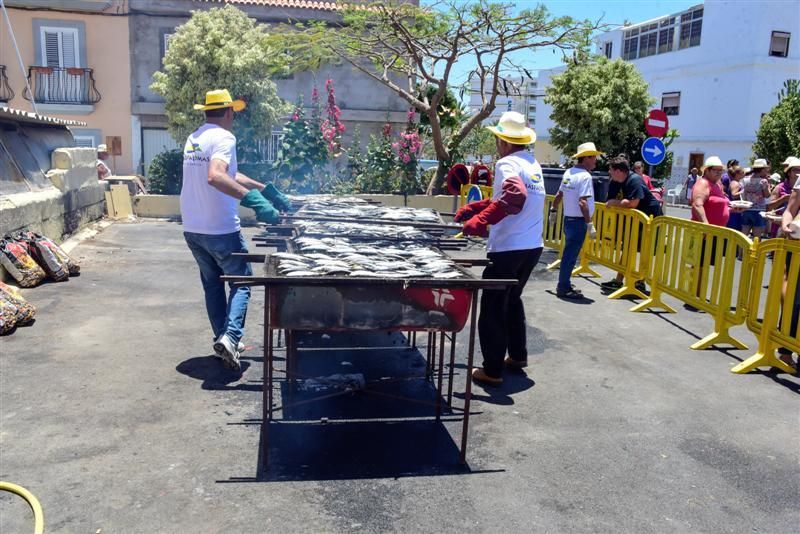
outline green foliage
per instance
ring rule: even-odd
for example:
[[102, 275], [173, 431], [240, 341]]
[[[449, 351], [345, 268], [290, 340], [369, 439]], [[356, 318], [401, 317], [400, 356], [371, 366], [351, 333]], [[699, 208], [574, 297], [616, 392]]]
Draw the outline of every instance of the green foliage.
[[787, 157], [800, 154], [800, 93], [797, 80], [787, 80], [784, 84], [784, 90], [781, 91], [778, 104], [762, 117], [760, 125], [756, 135], [756, 141], [753, 146], [753, 151], [759, 158], [765, 158], [775, 167]]
[[[403, 98], [420, 113], [429, 124], [435, 154], [440, 163], [437, 176], [442, 178], [462, 140], [494, 110], [497, 96], [502, 92], [501, 79], [519, 72], [518, 61], [522, 55], [530, 55], [543, 46], [568, 50], [588, 48], [590, 35], [599, 25], [566, 17], [553, 17], [543, 5], [521, 10], [511, 3], [495, 3], [488, 0], [443, 0], [432, 6], [420, 6], [404, 2], [373, 3], [367, 10], [362, 3], [345, 4], [342, 9], [343, 25], [335, 26], [321, 22], [284, 28], [282, 41], [291, 51], [292, 57], [307, 67], [336, 58], [349, 64]], [[462, 61], [477, 65], [470, 74], [482, 81], [480, 94], [483, 104], [478, 110], [451, 128], [447, 126], [448, 114], [439, 115], [445, 109], [456, 109], [447, 100], [454, 64]]]
[[556, 125], [550, 129], [551, 142], [565, 154], [572, 154], [579, 144], [589, 141], [594, 142], [598, 149], [611, 156], [621, 153], [628, 154], [633, 160], [640, 159], [639, 150], [642, 142], [646, 137], [643, 125], [647, 112], [654, 102], [648, 93], [648, 86], [633, 64], [618, 59], [613, 61], [601, 57], [594, 62], [569, 65], [564, 73], [553, 77], [546, 91], [545, 102], [553, 107], [550, 117]]
[[182, 149], [173, 149], [164, 151], [156, 155], [153, 159], [148, 169], [148, 188], [149, 192], [154, 194], [175, 195], [180, 193], [182, 187], [183, 159]]
[[184, 24], [178, 27], [170, 42], [162, 70], [154, 73], [151, 90], [164, 97], [169, 130], [175, 139], [184, 139], [205, 121], [203, 113], [192, 109], [193, 104], [203, 102], [208, 90], [227, 88], [234, 98], [243, 98], [247, 103], [247, 108], [236, 116], [234, 131], [239, 144], [239, 158], [246, 161], [248, 153], [254, 152], [256, 140], [270, 137], [272, 124], [276, 124], [285, 111], [285, 103], [277, 96], [276, 86], [269, 78], [288, 73], [288, 56], [280, 49], [276, 49], [262, 26], [241, 11], [229, 5], [224, 7], [193, 12], [192, 17]]
[[392, 146], [391, 127], [387, 122], [384, 126], [380, 136], [371, 135], [364, 162], [365, 166], [364, 172], [356, 179], [356, 187], [359, 192], [366, 193], [390, 193], [398, 190], [398, 161]]
[[473, 155], [479, 159], [483, 156], [493, 156], [496, 152], [495, 137], [487, 128], [479, 127], [472, 130], [464, 139], [461, 144], [461, 148], [464, 153]]
[[313, 101], [311, 118], [306, 118], [302, 98], [299, 98], [291, 118], [284, 126], [284, 132], [279, 159], [275, 163], [276, 178], [280, 189], [288, 192], [307, 193], [322, 193], [324, 180], [324, 168], [328, 160], [328, 149], [321, 133], [320, 110], [318, 98]]

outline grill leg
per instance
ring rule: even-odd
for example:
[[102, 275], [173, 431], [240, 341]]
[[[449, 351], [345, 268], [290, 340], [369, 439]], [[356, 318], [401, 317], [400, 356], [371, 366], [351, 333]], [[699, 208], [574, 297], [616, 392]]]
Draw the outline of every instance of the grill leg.
[[442, 401], [443, 374], [445, 338], [445, 334], [442, 330], [440, 334], [439, 351], [439, 359], [437, 373], [438, 376], [437, 381], [436, 413], [436, 420], [439, 421], [441, 413]]
[[473, 291], [468, 348], [468, 356], [466, 374], [466, 379], [464, 403], [464, 413], [462, 429], [460, 457], [460, 462], [466, 465], [466, 454], [470, 412], [472, 377], [472, 369], [474, 361], [474, 354], [476, 327], [476, 320], [479, 290]]
[[454, 330], [451, 334], [450, 357], [449, 363], [448, 382], [448, 389], [447, 404], [450, 408], [452, 405], [453, 384], [454, 370], [455, 357], [456, 343], [456, 333]]
[[272, 387], [271, 375], [272, 359], [272, 344], [269, 313], [271, 298], [271, 290], [267, 285], [265, 293], [264, 315], [263, 362], [262, 397], [262, 425], [261, 430], [262, 452], [262, 464], [265, 471], [269, 469], [269, 424], [272, 417], [271, 391]]

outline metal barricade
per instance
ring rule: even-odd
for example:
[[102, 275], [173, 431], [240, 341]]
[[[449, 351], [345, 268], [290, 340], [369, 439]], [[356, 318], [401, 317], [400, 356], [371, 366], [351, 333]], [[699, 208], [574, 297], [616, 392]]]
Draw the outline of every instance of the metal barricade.
[[[800, 316], [800, 241], [792, 241], [784, 239], [770, 239], [757, 244], [752, 256], [754, 260], [748, 304], [747, 327], [758, 337], [758, 348], [756, 353], [748, 359], [732, 368], [731, 372], [743, 374], [759, 367], [775, 367], [787, 373], [795, 373], [794, 369], [775, 356], [775, 351], [779, 346], [800, 354], [800, 340], [798, 336], [798, 316]], [[762, 300], [762, 289], [766, 278], [767, 283], [766, 298]], [[770, 252], [773, 253], [771, 271], [768, 270]], [[782, 292], [785, 283], [785, 294]]]
[[549, 214], [556, 195], [546, 195], [544, 209], [544, 228], [543, 235], [544, 245], [549, 248], [556, 250], [559, 258], [547, 266], [548, 270], [559, 268], [563, 251], [563, 203], [559, 203], [557, 211], [555, 224], [551, 225], [549, 221]]
[[[651, 293], [648, 299], [631, 309], [634, 313], [653, 308], [660, 308], [672, 314], [676, 311], [662, 301], [663, 294], [668, 294], [697, 309], [704, 311], [714, 318], [714, 331], [690, 347], [696, 350], [705, 349], [713, 345], [726, 344], [743, 349], [748, 347], [728, 333], [732, 326], [744, 323], [747, 317], [747, 300], [753, 261], [753, 244], [745, 235], [732, 229], [665, 216], [654, 219], [650, 226], [650, 244], [647, 256], [653, 259], [646, 266], [646, 280], [651, 284]], [[737, 254], [742, 257], [741, 266], [737, 271]]]
[[573, 271], [573, 275], [586, 274], [597, 277], [600, 275], [589, 267], [590, 262], [598, 263], [624, 275], [622, 287], [610, 294], [608, 298], [615, 299], [632, 294], [640, 299], [647, 297], [635, 287], [636, 282], [644, 279], [650, 258], [649, 253], [650, 229], [651, 219], [639, 210], [611, 207], [601, 204], [596, 204], [593, 219], [597, 233], [595, 239], [586, 238], [581, 254], [580, 266]]

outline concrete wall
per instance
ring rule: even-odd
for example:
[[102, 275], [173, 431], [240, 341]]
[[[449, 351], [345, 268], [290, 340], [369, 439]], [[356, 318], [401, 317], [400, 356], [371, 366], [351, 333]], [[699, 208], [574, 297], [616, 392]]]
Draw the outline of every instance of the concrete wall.
[[96, 159], [94, 150], [87, 148], [69, 148], [54, 150], [52, 168], [47, 174], [54, 185], [46, 190], [0, 196], [0, 235], [25, 229], [44, 234], [58, 242], [75, 232], [89, 222], [102, 218], [105, 210], [104, 188], [98, 183], [95, 165]]
[[[676, 182], [686, 176], [690, 152], [718, 155], [723, 161], [734, 158], [749, 163], [761, 116], [777, 104], [778, 93], [786, 79], [800, 78], [800, 11], [796, 2], [749, 2], [710, 0], [705, 2], [700, 45], [631, 61], [650, 85], [650, 93], [656, 100], [655, 107], [660, 107], [662, 94], [677, 91], [681, 93], [679, 114], [669, 117], [671, 127], [680, 131], [680, 138], [672, 147], [675, 157], [672, 180]], [[790, 47], [788, 58], [768, 56], [772, 30], [791, 32]], [[549, 116], [553, 109], [541, 102], [537, 111], [537, 134], [546, 141], [553, 123]], [[612, 59], [621, 57], [623, 30], [616, 30], [597, 37], [597, 43], [613, 42]], [[540, 88], [548, 86], [551, 77], [561, 71], [564, 67], [539, 72]]]
[[[17, 58], [6, 24], [0, 24], [0, 64], [6, 65], [10, 84], [16, 96], [8, 105], [33, 112], [32, 104], [22, 96], [29, 66], [41, 65], [42, 61], [35, 53], [39, 36], [34, 34], [34, 21], [51, 21], [56, 25], [60, 22], [84, 22], [85, 38], [78, 48], [85, 51], [86, 63], [79, 66], [94, 69], [95, 86], [103, 98], [88, 111], [84, 106], [56, 106], [38, 105], [39, 112], [46, 115], [67, 119], [85, 121], [88, 129], [100, 129], [103, 143], [106, 136], [120, 136], [122, 140], [122, 156], [112, 157], [111, 167], [118, 174], [131, 174], [133, 170], [130, 108], [131, 104], [128, 23], [127, 17], [85, 13], [73, 13], [50, 10], [23, 10], [9, 7], [8, 12], [26, 72], [20, 72]], [[124, 6], [122, 2], [107, 2], [106, 14], [115, 13]]]

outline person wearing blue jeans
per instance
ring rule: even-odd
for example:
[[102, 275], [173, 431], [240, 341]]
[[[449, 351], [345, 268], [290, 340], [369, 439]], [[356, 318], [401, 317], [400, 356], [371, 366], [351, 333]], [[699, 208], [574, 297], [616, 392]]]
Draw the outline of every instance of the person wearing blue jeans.
[[602, 153], [596, 149], [594, 143], [588, 142], [578, 146], [577, 153], [572, 156], [576, 161], [576, 165], [566, 171], [563, 176], [561, 185], [550, 210], [549, 220], [550, 226], [555, 224], [559, 204], [563, 203], [563, 237], [564, 243], [560, 265], [559, 277], [556, 293], [559, 298], [568, 299], [583, 299], [583, 293], [571, 284], [570, 279], [588, 231], [591, 238], [595, 238], [596, 232], [592, 219], [594, 208], [593, 182], [591, 172], [596, 166], [597, 156]]
[[215, 341], [224, 335], [228, 335], [238, 348], [239, 352], [243, 349], [241, 345], [250, 295], [250, 286], [239, 287], [229, 284], [229, 291], [226, 297], [225, 283], [220, 280], [221, 275], [252, 275], [250, 264], [240, 256], [233, 256], [234, 253], [246, 253], [248, 249], [240, 232], [218, 235], [208, 235], [184, 232], [185, 240], [199, 267], [202, 286], [204, 291], [206, 309], [212, 328]]
[[254, 209], [257, 221], [271, 223], [278, 221], [278, 209], [285, 210], [289, 208], [289, 201], [270, 184], [265, 185], [237, 172], [236, 139], [232, 132], [234, 114], [245, 108], [243, 100], [233, 100], [228, 90], [211, 90], [206, 93], [205, 104], [195, 104], [194, 109], [205, 112], [206, 122], [188, 137], [183, 152], [183, 180], [180, 201], [185, 240], [198, 265], [205, 297], [206, 308], [214, 337], [213, 350], [227, 368], [240, 370], [240, 352], [245, 348], [241, 342], [250, 294], [250, 288], [230, 286], [227, 297], [224, 283], [219, 279], [223, 275], [252, 275], [248, 262], [234, 253], [247, 253], [247, 248], [240, 231], [239, 205]]

